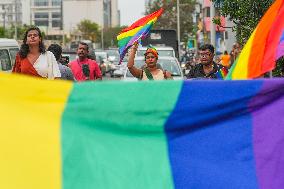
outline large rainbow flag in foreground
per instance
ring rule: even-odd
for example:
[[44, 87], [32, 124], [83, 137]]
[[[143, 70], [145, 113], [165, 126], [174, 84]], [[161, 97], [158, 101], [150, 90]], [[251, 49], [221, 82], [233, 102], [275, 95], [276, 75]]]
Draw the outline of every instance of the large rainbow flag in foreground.
[[284, 20], [284, 0], [276, 0], [263, 17], [246, 44], [243, 49], [241, 53], [236, 61], [233, 65], [226, 79], [250, 79], [259, 77], [267, 72], [272, 71], [275, 67], [277, 59], [284, 55]]
[[138, 40], [146, 38], [155, 22], [156, 22], [158, 18], [163, 12], [163, 8], [161, 8], [153, 13], [146, 16], [140, 19], [134, 23], [129, 27], [126, 28], [121, 31], [117, 37], [119, 50], [120, 58], [120, 64], [128, 50], [134, 43], [140, 41]]
[[150, 82], [100, 82], [72, 83], [61, 81], [50, 81], [0, 73], [0, 113], [1, 117], [0, 132], [0, 188], [11, 189], [139, 189], [209, 189], [284, 189], [284, 80], [219, 81], [172, 81]]

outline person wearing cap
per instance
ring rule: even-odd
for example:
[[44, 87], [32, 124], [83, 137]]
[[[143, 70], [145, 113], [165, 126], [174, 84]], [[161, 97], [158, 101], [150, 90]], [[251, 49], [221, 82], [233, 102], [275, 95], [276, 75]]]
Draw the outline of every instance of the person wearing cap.
[[129, 54], [129, 58], [127, 66], [129, 70], [132, 75], [140, 80], [163, 80], [172, 79], [171, 73], [165, 70], [158, 68], [157, 63], [158, 58], [158, 54], [157, 50], [153, 47], [148, 47], [145, 54], [144, 53], [145, 59], [145, 67], [144, 65], [142, 69], [134, 67], [134, 61], [136, 52], [138, 47], [138, 43], [135, 43], [132, 47]]

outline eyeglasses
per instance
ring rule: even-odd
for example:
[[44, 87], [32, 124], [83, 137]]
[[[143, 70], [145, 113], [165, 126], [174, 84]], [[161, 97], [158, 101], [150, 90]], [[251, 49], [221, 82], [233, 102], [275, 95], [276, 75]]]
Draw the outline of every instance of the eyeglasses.
[[206, 53], [199, 53], [199, 57], [210, 57], [212, 54], [208, 52]]

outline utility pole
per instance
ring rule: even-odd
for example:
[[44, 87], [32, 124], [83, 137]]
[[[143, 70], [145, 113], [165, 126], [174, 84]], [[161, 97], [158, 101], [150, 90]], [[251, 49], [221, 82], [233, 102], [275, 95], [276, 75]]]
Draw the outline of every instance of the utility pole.
[[61, 0], [61, 24], [62, 38], [62, 46], [65, 47], [65, 35], [64, 28], [63, 13], [63, 0]]
[[103, 50], [104, 48], [104, 27], [102, 25], [101, 34], [101, 41], [102, 45], [101, 46]]
[[103, 12], [102, 10], [103, 15], [102, 26], [101, 37], [102, 49], [104, 49], [104, 22], [105, 18], [104, 20], [105, 15], [104, 12], [104, 5], [103, 7]]
[[14, 37], [17, 41], [17, 31], [18, 17], [17, 19], [18, 15], [18, 0], [16, 0], [14, 1], [15, 5], [15, 33]]
[[179, 0], [177, 0], [177, 29], [178, 43], [178, 57], [180, 57], [180, 4]]
[[215, 48], [216, 44], [216, 28], [214, 22], [213, 24], [213, 20], [215, 16], [215, 8], [213, 3], [211, 0], [210, 13], [210, 22], [211, 20], [210, 29], [210, 39], [211, 43]]
[[4, 9], [3, 18], [3, 22], [4, 34], [5, 36], [6, 24], [6, 7], [4, 4]]

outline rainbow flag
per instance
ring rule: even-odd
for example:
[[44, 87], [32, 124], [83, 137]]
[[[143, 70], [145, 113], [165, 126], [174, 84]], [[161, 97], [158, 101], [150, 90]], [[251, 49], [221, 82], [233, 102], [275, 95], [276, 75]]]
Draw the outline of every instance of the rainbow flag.
[[117, 37], [119, 50], [120, 56], [120, 64], [128, 50], [134, 43], [140, 41], [138, 40], [146, 38], [150, 31], [153, 25], [157, 20], [160, 15], [161, 15], [163, 11], [163, 7], [157, 11], [140, 19], [131, 25], [130, 27], [123, 29]]
[[224, 67], [220, 68], [222, 69], [219, 69], [217, 73], [216, 72], [217, 79], [225, 79], [228, 73], [228, 69]]
[[284, 0], [276, 0], [266, 13], [247, 42], [238, 58], [231, 69], [226, 79], [249, 79], [256, 78], [274, 69], [275, 68], [276, 60], [280, 57], [284, 55], [283, 44], [283, 40], [284, 24], [283, 20], [284, 16]]
[[1, 117], [0, 132], [0, 189], [87, 189], [91, 188], [102, 189], [178, 189], [191, 188], [206, 189], [210, 188], [227, 189], [280, 189], [284, 188], [284, 80], [214, 81], [193, 81], [115, 82], [96, 82], [74, 83], [62, 81], [50, 81], [0, 73], [0, 113]]

